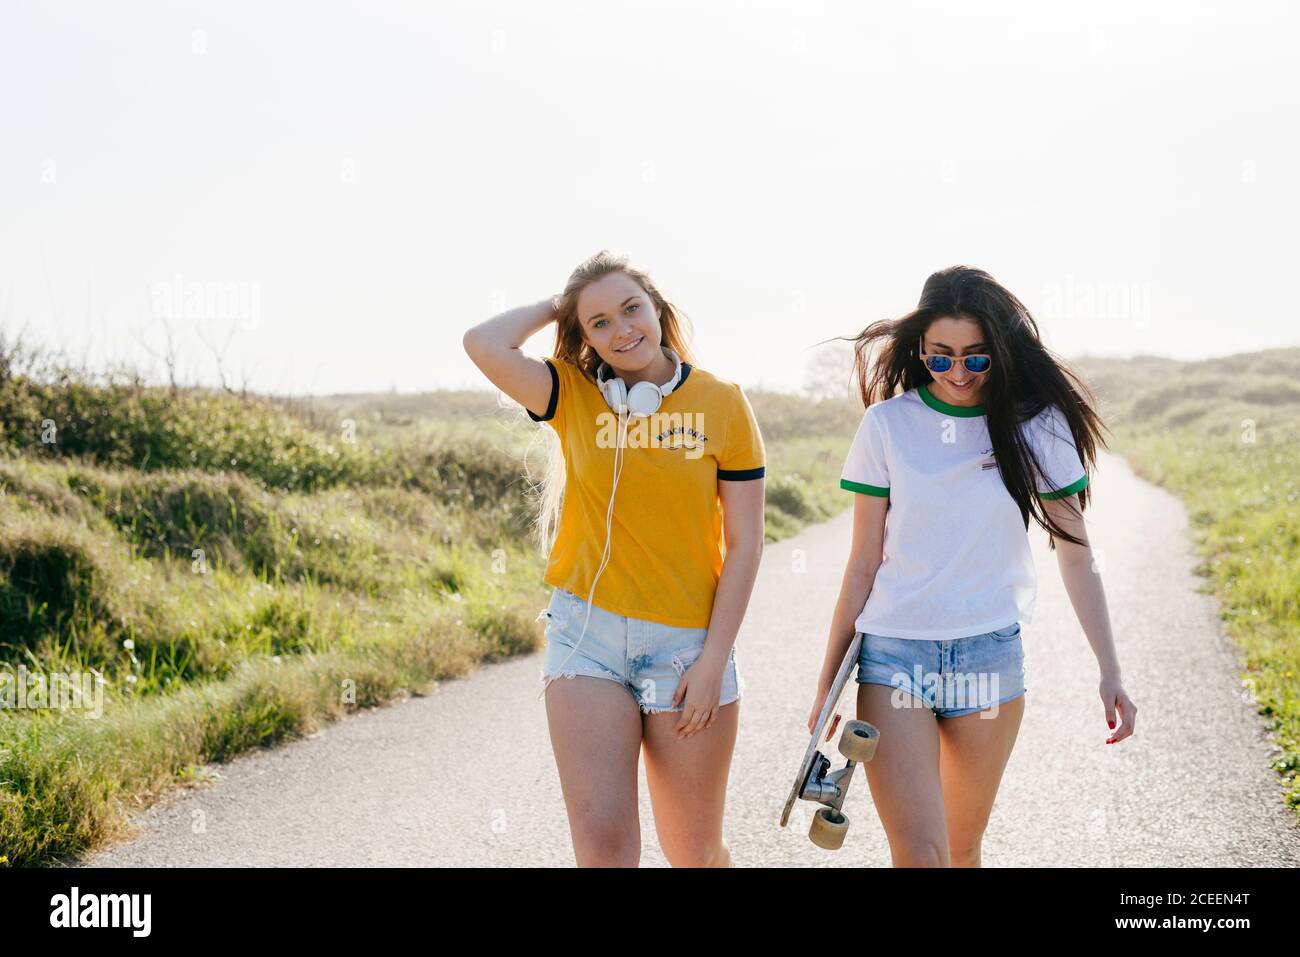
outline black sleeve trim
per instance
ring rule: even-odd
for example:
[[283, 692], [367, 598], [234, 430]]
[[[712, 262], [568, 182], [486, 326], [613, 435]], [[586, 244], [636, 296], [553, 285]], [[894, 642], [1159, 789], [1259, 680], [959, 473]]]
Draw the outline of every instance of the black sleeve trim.
[[731, 470], [717, 469], [717, 480], [739, 481], [751, 480], [765, 477], [765, 466], [756, 468], [745, 470]]
[[551, 420], [555, 413], [558, 399], [559, 381], [557, 372], [550, 358], [544, 359], [551, 376], [551, 393], [545, 415], [539, 417], [530, 410], [525, 410], [533, 422], [541, 422]]

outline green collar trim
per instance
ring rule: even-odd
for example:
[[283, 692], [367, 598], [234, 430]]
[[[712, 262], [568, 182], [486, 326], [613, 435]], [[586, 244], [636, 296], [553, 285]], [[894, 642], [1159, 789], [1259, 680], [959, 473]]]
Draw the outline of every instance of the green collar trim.
[[957, 406], [944, 402], [930, 393], [928, 383], [918, 386], [918, 392], [922, 400], [929, 406], [939, 412], [949, 415], [960, 417], [974, 417], [986, 415], [985, 405], [963, 406]]

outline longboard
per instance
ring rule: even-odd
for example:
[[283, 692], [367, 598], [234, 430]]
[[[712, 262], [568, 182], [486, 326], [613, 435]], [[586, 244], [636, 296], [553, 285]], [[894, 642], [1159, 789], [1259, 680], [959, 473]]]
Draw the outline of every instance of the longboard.
[[828, 742], [840, 723], [838, 703], [849, 677], [857, 663], [862, 637], [860, 632], [855, 634], [828, 693], [781, 814], [780, 825], [785, 828], [797, 798], [820, 804], [810, 827], [809, 838], [818, 846], [831, 851], [842, 846], [850, 822], [841, 810], [857, 764], [871, 760], [879, 740], [879, 730], [865, 721], [851, 720], [846, 723], [838, 745], [840, 754], [847, 759], [846, 766], [830, 772], [832, 761], [819, 750], [819, 744]]

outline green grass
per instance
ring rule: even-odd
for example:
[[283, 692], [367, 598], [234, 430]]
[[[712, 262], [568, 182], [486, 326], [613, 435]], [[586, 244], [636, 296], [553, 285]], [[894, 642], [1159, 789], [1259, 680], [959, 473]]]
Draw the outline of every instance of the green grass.
[[1300, 390], [1292, 384], [1300, 373], [1300, 349], [1279, 349], [1204, 362], [1180, 363], [1152, 359], [1083, 361], [1078, 365], [1101, 395], [1103, 413], [1116, 431], [1113, 448], [1130, 462], [1138, 474], [1169, 489], [1185, 501], [1208, 592], [1217, 598], [1226, 630], [1241, 652], [1243, 684], [1252, 692], [1280, 751], [1273, 764], [1286, 785], [1288, 806], [1300, 812], [1300, 574]]
[[768, 467], [765, 494], [765, 522], [767, 541], [772, 542], [791, 536], [807, 525], [825, 520], [852, 505], [852, 499], [839, 486], [839, 479], [852, 435], [846, 436], [815, 436], [768, 443]]
[[0, 516], [7, 534], [0, 541], [0, 619], [3, 661], [45, 673], [97, 673], [103, 676], [102, 718], [67, 710], [0, 710], [0, 855], [13, 864], [38, 864], [93, 847], [121, 830], [121, 808], [145, 802], [165, 781], [184, 779], [187, 769], [294, 736], [350, 711], [428, 689], [430, 682], [467, 675], [478, 663], [538, 649], [542, 641], [535, 613], [545, 602], [539, 555], [517, 544], [524, 530], [511, 524], [511, 513], [450, 506], [414, 489], [333, 488], [320, 492], [271, 494], [233, 473], [138, 472], [15, 458], [0, 462]]

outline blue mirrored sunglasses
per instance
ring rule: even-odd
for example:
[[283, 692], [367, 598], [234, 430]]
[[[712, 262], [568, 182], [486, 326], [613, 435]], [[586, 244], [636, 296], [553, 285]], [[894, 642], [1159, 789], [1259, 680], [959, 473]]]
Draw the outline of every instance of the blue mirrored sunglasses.
[[[949, 371], [952, 366], [954, 357], [940, 354], [933, 354], [922, 357], [926, 366], [930, 371], [941, 373]], [[973, 373], [984, 373], [991, 367], [991, 355], [967, 355], [962, 358], [965, 369]]]

